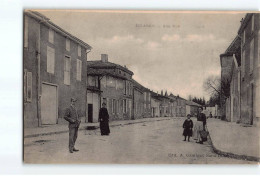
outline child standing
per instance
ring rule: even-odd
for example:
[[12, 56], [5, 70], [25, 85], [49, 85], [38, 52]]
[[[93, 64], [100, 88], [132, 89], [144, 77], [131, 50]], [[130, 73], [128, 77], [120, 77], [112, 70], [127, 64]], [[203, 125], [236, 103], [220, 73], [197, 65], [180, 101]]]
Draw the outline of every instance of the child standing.
[[186, 138], [188, 135], [188, 143], [190, 140], [191, 135], [192, 137], [192, 133], [193, 123], [191, 119], [190, 120], [191, 116], [189, 113], [187, 116], [187, 118], [184, 122], [183, 124], [184, 132], [183, 130], [183, 135], [185, 138], [183, 141], [186, 141]]

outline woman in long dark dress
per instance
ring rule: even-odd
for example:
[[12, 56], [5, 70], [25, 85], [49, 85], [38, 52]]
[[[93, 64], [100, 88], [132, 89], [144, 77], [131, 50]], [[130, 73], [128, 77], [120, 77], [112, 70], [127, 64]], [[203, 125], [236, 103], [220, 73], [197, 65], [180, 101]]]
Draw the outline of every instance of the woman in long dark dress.
[[188, 135], [188, 141], [190, 141], [190, 137], [192, 136], [192, 132], [193, 124], [192, 120], [190, 119], [191, 115], [189, 114], [188, 113], [187, 118], [184, 122], [183, 124], [184, 132], [183, 130], [183, 135], [185, 138], [183, 141], [186, 141], [186, 138]]
[[109, 135], [110, 131], [109, 126], [109, 116], [108, 112], [106, 108], [106, 103], [104, 103], [103, 102], [102, 107], [99, 112], [99, 115], [100, 129], [102, 137], [104, 135]]

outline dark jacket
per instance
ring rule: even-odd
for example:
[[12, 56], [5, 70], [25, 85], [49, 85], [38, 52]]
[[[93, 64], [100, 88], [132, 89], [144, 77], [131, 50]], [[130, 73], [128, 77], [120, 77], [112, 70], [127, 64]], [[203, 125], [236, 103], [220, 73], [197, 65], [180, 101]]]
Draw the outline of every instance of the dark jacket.
[[70, 107], [66, 109], [64, 117], [65, 120], [69, 122], [69, 127], [71, 128], [75, 127], [79, 127], [81, 121], [79, 119], [78, 113], [75, 107], [70, 106]]
[[101, 108], [99, 112], [99, 120], [100, 122], [105, 121], [109, 121], [109, 116], [108, 112], [106, 108]]
[[200, 121], [204, 122], [203, 123], [203, 126], [207, 125], [206, 124], [206, 117], [204, 113], [199, 113], [197, 116], [197, 120]]

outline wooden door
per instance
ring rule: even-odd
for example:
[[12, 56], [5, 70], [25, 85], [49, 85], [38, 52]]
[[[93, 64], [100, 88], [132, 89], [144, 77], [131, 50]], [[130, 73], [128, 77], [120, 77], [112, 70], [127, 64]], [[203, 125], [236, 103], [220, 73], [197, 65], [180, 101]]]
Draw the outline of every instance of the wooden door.
[[52, 85], [42, 84], [42, 88], [41, 105], [41, 118], [42, 124], [56, 124], [57, 122], [57, 87]]

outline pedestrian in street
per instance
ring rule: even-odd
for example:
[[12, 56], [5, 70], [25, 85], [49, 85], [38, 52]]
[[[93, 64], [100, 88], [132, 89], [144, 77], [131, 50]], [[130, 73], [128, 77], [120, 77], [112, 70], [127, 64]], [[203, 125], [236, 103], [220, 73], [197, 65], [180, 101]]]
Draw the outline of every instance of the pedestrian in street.
[[190, 137], [192, 137], [192, 135], [193, 121], [190, 119], [191, 117], [190, 113], [189, 115], [188, 113], [187, 118], [184, 122], [183, 125], [184, 130], [183, 131], [183, 135], [185, 138], [183, 141], [186, 141], [186, 138], [188, 135], [188, 142], [190, 141]]
[[78, 134], [78, 129], [80, 125], [81, 122], [79, 118], [78, 112], [75, 106], [77, 99], [73, 98], [71, 98], [71, 103], [70, 107], [67, 108], [64, 117], [64, 119], [69, 122], [69, 126], [68, 124], [69, 130], [69, 152], [71, 153], [79, 151], [79, 150], [75, 148], [75, 144]]
[[200, 107], [198, 108], [197, 121], [195, 122], [194, 131], [194, 139], [198, 141], [195, 142], [198, 143], [203, 144], [203, 140], [201, 139], [200, 132], [204, 130], [205, 132], [206, 118], [206, 117], [204, 113], [202, 113], [202, 109], [203, 111], [202, 107]]
[[104, 135], [108, 135], [110, 134], [109, 123], [109, 115], [106, 107], [106, 103], [102, 103], [102, 107], [99, 112], [99, 115], [100, 129], [102, 137]]

